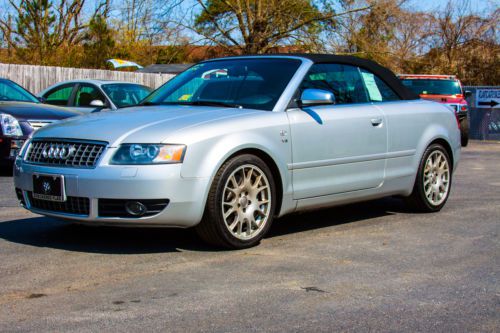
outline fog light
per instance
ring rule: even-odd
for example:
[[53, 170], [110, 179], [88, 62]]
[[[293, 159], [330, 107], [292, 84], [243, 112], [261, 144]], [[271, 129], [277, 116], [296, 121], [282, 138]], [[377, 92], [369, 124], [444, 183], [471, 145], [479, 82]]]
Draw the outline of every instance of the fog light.
[[141, 202], [135, 201], [129, 201], [125, 203], [125, 208], [128, 214], [135, 216], [140, 216], [144, 215], [147, 211], [147, 207], [143, 204]]

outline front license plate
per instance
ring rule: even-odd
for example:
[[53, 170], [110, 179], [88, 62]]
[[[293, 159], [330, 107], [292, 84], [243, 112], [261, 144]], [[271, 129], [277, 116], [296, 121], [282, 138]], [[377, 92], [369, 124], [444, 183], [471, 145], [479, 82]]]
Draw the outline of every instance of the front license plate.
[[64, 176], [60, 175], [48, 175], [34, 174], [33, 177], [33, 197], [37, 199], [52, 201], [62, 202], [66, 201], [66, 198], [64, 184]]

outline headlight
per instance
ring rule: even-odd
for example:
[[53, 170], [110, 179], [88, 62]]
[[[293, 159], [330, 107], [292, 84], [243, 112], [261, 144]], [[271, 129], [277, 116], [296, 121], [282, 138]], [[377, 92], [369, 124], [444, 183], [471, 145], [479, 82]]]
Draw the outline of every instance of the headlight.
[[111, 160], [111, 164], [127, 165], [159, 164], [182, 163], [186, 149], [186, 145], [162, 144], [125, 144], [120, 146], [114, 155]]
[[12, 116], [8, 114], [0, 114], [0, 123], [3, 135], [6, 136], [22, 136], [23, 134], [22, 130], [17, 119]]

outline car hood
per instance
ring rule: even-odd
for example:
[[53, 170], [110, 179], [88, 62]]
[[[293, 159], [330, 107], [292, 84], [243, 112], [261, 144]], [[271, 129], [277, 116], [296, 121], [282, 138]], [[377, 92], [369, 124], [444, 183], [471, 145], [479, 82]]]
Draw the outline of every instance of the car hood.
[[39, 103], [8, 101], [2, 101], [0, 104], [0, 113], [10, 114], [19, 120], [58, 120], [81, 115], [81, 112], [75, 111], [60, 107]]
[[81, 117], [64, 120], [56, 124], [47, 126], [37, 131], [34, 138], [59, 138], [103, 141], [107, 142], [112, 146], [116, 146], [121, 143], [160, 143], [169, 135], [176, 131], [213, 121], [228, 118], [245, 116], [254, 113], [265, 112], [261, 111], [243, 109], [189, 106], [150, 106], [129, 108], [120, 110], [87, 114]]

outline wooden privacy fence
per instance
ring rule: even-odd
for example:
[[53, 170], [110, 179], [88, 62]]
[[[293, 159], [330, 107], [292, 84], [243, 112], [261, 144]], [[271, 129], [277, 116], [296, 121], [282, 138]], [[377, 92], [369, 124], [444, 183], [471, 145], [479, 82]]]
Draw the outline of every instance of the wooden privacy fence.
[[112, 80], [133, 82], [145, 85], [155, 89], [173, 77], [175, 75], [167, 74], [141, 73], [91, 69], [44, 66], [6, 64], [5, 64], [0, 63], [0, 78], [7, 78], [21, 85], [33, 93], [36, 94], [54, 84], [64, 81], [82, 79], [93, 79]]

